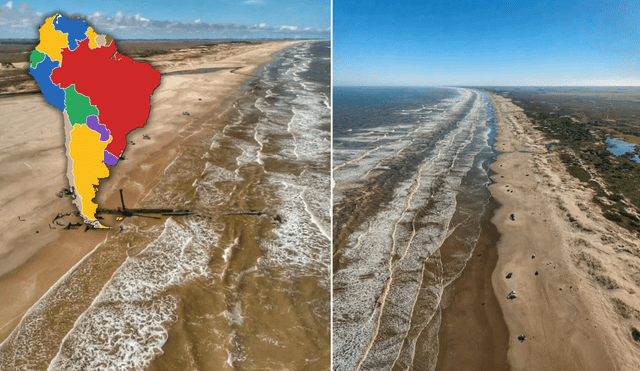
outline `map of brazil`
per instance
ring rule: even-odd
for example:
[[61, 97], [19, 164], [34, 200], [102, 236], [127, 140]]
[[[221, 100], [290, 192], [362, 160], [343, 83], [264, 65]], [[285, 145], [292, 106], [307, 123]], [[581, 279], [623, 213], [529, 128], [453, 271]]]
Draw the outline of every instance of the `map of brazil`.
[[114, 40], [110, 36], [97, 34], [84, 20], [69, 19], [60, 14], [47, 18], [39, 30], [40, 42], [31, 53], [29, 72], [36, 80], [47, 102], [62, 112], [64, 120], [67, 158], [67, 172], [70, 188], [74, 195], [74, 202], [86, 223], [97, 228], [104, 228], [96, 218], [97, 205], [94, 201], [100, 179], [106, 178], [110, 175], [109, 166], [116, 166], [127, 144], [126, 136], [129, 132], [146, 124], [150, 110], [150, 97], [160, 83], [160, 72], [145, 63], [136, 62], [118, 53]]

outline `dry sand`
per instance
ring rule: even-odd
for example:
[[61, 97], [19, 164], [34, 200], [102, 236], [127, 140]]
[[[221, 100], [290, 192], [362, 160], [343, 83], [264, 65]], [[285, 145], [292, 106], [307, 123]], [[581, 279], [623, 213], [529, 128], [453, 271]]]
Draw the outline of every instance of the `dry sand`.
[[[640, 248], [637, 236], [602, 217], [598, 206], [593, 203], [593, 191], [567, 172], [557, 153], [546, 149], [547, 138], [536, 129], [520, 108], [501, 96], [492, 95], [498, 118], [499, 134], [495, 146], [500, 155], [492, 165], [494, 183], [490, 187], [493, 196], [502, 206], [497, 209], [493, 220], [501, 237], [498, 243], [498, 261], [492, 276], [492, 282], [509, 331], [509, 363], [513, 370], [630, 370], [640, 368], [640, 344], [633, 340], [632, 331], [640, 326]], [[517, 298], [509, 300], [507, 296], [514, 289]], [[527, 337], [522, 343], [518, 339], [520, 333]]]
[[[19, 322], [21, 317], [59, 278], [106, 237], [108, 231], [63, 230], [60, 226], [51, 230], [49, 225], [58, 213], [76, 212], [68, 197], [59, 198], [54, 194], [68, 185], [65, 175], [66, 166], [62, 114], [46, 103], [41, 94], [0, 99], [3, 125], [0, 129], [0, 161], [4, 164], [0, 170], [0, 251], [0, 295], [3, 299], [0, 305], [0, 342], [6, 338]], [[126, 159], [113, 168], [109, 180], [101, 182], [97, 200], [101, 208], [116, 208], [120, 203], [117, 189], [124, 188], [126, 205], [131, 208], [154, 186], [159, 175], [180, 151], [180, 143], [198, 131], [190, 124], [205, 121], [200, 116], [216, 107], [233, 94], [245, 80], [251, 76], [277, 52], [297, 42], [266, 42], [253, 44], [220, 44], [207, 49], [181, 50], [148, 58], [148, 62], [163, 73], [205, 68], [224, 68], [214, 73], [163, 76], [161, 84], [152, 97], [152, 108], [147, 125], [130, 133], [127, 138], [134, 141], [136, 145], [129, 144], [124, 154]], [[151, 135], [151, 140], [143, 140], [143, 134]], [[65, 222], [78, 220], [68, 217]], [[157, 205], [179, 207], [185, 205]]]

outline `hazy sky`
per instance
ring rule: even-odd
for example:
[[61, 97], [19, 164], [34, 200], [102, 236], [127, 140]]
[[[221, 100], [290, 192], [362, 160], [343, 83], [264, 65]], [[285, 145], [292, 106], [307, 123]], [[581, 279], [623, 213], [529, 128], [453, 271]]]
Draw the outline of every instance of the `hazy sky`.
[[9, 1], [0, 6], [0, 38], [38, 38], [37, 28], [44, 18], [58, 11], [68, 16], [81, 16], [87, 19], [97, 32], [106, 33], [115, 38], [211, 38], [312, 37], [330, 38], [330, 0], [176, 0], [124, 1], [120, 0], [78, 1], [29, 0], [25, 1]]
[[390, 1], [334, 0], [334, 85], [640, 85], [640, 4], [636, 1], [420, 1], [404, 1], [400, 4]]

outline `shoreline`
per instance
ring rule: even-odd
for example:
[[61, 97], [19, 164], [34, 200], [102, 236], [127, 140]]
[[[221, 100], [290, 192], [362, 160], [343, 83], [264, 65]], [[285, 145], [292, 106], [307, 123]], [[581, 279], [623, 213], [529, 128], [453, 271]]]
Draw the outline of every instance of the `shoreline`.
[[[630, 264], [633, 257], [620, 255], [615, 245], [637, 246], [634, 236], [603, 217], [598, 206], [593, 203], [593, 190], [568, 173], [557, 152], [548, 150], [544, 143], [550, 142], [510, 99], [490, 93], [498, 121], [498, 135], [494, 147], [499, 154], [491, 166], [493, 183], [489, 188], [493, 197], [501, 204], [492, 219], [501, 237], [497, 245], [498, 259], [491, 280], [509, 332], [508, 362], [511, 369], [624, 370], [640, 365], [640, 357], [631, 336], [633, 312], [626, 303], [637, 303], [636, 287], [620, 272], [621, 264]], [[516, 295], [513, 299], [506, 298], [513, 289]], [[522, 334], [525, 340], [517, 339]]]
[[[495, 120], [488, 139], [491, 150], [490, 154], [484, 154], [479, 160], [486, 172], [486, 178], [479, 179], [469, 172], [463, 184], [477, 184], [486, 180], [481, 192], [475, 187], [469, 186], [457, 196], [456, 213], [462, 216], [453, 218], [451, 224], [455, 229], [440, 247], [444, 267], [456, 263], [456, 255], [465, 250], [464, 243], [469, 240], [467, 234], [475, 229], [465, 232], [464, 224], [454, 220], [468, 220], [476, 211], [481, 213], [474, 226], [469, 228], [479, 228], [476, 242], [464, 267], [459, 274], [444, 290], [440, 306], [441, 314], [441, 321], [437, 336], [439, 350], [435, 370], [508, 370], [507, 356], [509, 335], [498, 300], [494, 291], [491, 278], [498, 260], [497, 245], [501, 237], [492, 221], [496, 211], [501, 205], [491, 194], [488, 187], [493, 183], [491, 165], [496, 159], [498, 154], [495, 149], [498, 126]], [[477, 198], [487, 198], [487, 202], [479, 211], [473, 206]], [[492, 107], [492, 103], [487, 101], [488, 106]]]
[[[241, 67], [241, 73], [222, 70], [209, 74], [164, 76], [161, 85], [152, 97], [152, 107], [147, 125], [130, 133], [127, 138], [135, 141], [137, 145], [128, 145], [125, 151], [127, 159], [111, 170], [111, 176], [101, 184], [95, 201], [103, 208], [116, 208], [120, 203], [117, 189], [125, 188], [125, 203], [131, 207], [141, 201], [148, 192], [156, 186], [164, 170], [180, 153], [180, 144], [199, 131], [198, 126], [207, 123], [206, 114], [220, 114], [225, 102], [263, 65], [269, 62], [274, 54], [295, 44], [295, 42], [268, 42], [257, 45], [242, 45], [239, 50], [219, 50], [211, 62], [202, 56], [200, 61], [188, 61], [188, 68], [213, 67], [231, 64]], [[0, 294], [9, 299], [6, 306], [0, 307], [0, 342], [4, 341], [16, 327], [26, 311], [30, 308], [72, 267], [97, 246], [100, 242], [117, 233], [117, 228], [106, 231], [93, 231], [73, 230], [67, 231], [49, 230], [50, 240], [15, 268], [0, 277]], [[162, 72], [185, 68], [178, 62], [173, 64], [161, 62], [164, 57], [159, 55], [156, 67]], [[43, 224], [45, 229], [49, 214], [38, 217], [38, 203], [34, 203], [33, 216], [37, 225]], [[49, 210], [55, 209], [61, 204], [67, 204], [68, 211], [73, 211], [70, 199], [66, 197], [56, 200]], [[39, 110], [29, 106], [30, 98], [18, 97], [27, 111], [39, 114]], [[65, 183], [66, 164], [62, 161], [58, 183]], [[38, 190], [39, 198], [46, 199], [49, 193]], [[140, 140], [145, 133], [151, 135], [151, 141]], [[22, 236], [22, 241], [27, 244], [34, 237]], [[60, 143], [59, 155], [64, 156], [64, 149]], [[57, 136], [61, 136], [62, 126], [59, 124]], [[1, 103], [11, 102], [12, 98], [6, 98]], [[20, 183], [13, 185], [20, 192]], [[62, 121], [61, 113], [57, 112], [58, 120]], [[186, 110], [190, 115], [181, 115]], [[41, 233], [33, 235], [43, 238]], [[217, 86], [213, 92], [210, 86]]]

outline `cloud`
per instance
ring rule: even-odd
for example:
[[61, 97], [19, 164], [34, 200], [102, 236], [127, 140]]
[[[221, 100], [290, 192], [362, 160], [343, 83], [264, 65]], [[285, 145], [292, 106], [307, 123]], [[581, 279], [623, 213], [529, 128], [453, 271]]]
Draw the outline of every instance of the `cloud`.
[[20, 32], [29, 32], [29, 28], [33, 25], [34, 20], [39, 21], [41, 17], [41, 14], [33, 11], [28, 5], [23, 3], [17, 8], [14, 7], [12, 1], [8, 1], [6, 4], [0, 7], [0, 37], [4, 29], [8, 29], [13, 30], [13, 33]]
[[[140, 14], [130, 14], [126, 12], [119, 11], [111, 14], [96, 12], [90, 15], [72, 14], [63, 14], [67, 17], [76, 19], [80, 18], [84, 19], [99, 33], [104, 33], [115, 38], [140, 38], [144, 39], [155, 38], [259, 38], [328, 38], [330, 34], [329, 28], [320, 29], [286, 25], [271, 26], [265, 23], [254, 25], [231, 23], [210, 23], [198, 18], [192, 21], [164, 20], [156, 20], [147, 18]], [[0, 7], [0, 38], [38, 38], [37, 30], [47, 16], [53, 15], [36, 12], [26, 4], [22, 4], [17, 8], [13, 7], [11, 0], [7, 5]]]

